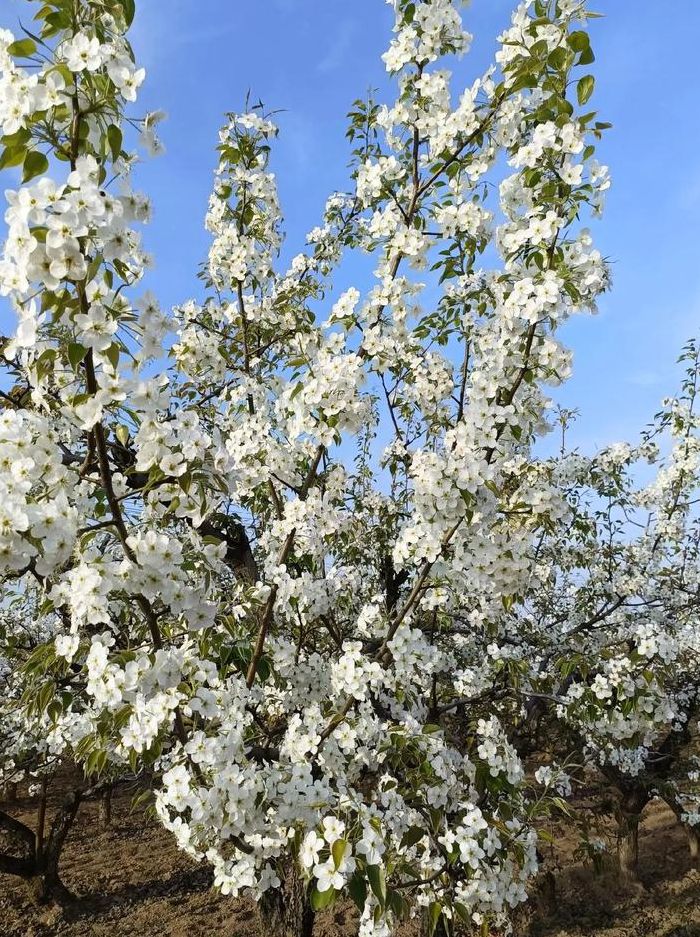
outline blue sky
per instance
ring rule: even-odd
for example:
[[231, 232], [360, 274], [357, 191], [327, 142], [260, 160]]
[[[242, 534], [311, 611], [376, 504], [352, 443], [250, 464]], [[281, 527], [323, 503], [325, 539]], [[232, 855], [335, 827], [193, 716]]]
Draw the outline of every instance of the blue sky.
[[[202, 224], [215, 161], [216, 134], [225, 111], [240, 109], [247, 91], [284, 112], [277, 116], [282, 131], [274, 160], [287, 222], [289, 252], [301, 250], [305, 232], [317, 224], [327, 193], [347, 185], [346, 113], [353, 100], [372, 86], [390, 92], [380, 55], [388, 42], [393, 13], [382, 0], [139, 0], [132, 42], [148, 73], [138, 109], [164, 108], [170, 116], [161, 131], [168, 153], [138, 170], [138, 184], [153, 198], [155, 217], [144, 240], [157, 262], [148, 282], [166, 307], [197, 293], [196, 269], [209, 244]], [[575, 438], [585, 449], [635, 435], [656, 410], [660, 398], [674, 389], [678, 373], [675, 360], [684, 341], [700, 330], [700, 126], [697, 103], [700, 85], [697, 68], [700, 4], [695, 0], [678, 0], [662, 6], [652, 0], [593, 0], [593, 8], [606, 16], [592, 24], [597, 89], [592, 103], [603, 118], [615, 124], [598, 153], [612, 168], [613, 187], [604, 219], [593, 226], [598, 246], [612, 262], [614, 283], [596, 318], [578, 318], [566, 327], [562, 337], [574, 350], [574, 378], [556, 395], [563, 404], [582, 410]], [[464, 17], [475, 38], [473, 50], [456, 67], [455, 91], [469, 83], [491, 61], [497, 35], [508, 22], [512, 0], [473, 0]], [[0, 0], [0, 25], [15, 28], [18, 14], [28, 19], [26, 0]]]

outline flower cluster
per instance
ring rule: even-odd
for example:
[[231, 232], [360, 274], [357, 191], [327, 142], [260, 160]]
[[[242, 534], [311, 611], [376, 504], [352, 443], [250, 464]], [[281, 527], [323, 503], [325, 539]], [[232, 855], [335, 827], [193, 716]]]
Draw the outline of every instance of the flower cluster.
[[[157, 112], [136, 120], [126, 111], [144, 78], [126, 39], [132, 5], [84, 0], [71, 20], [40, 9], [43, 44], [0, 36], [0, 112], [5, 165], [23, 165], [22, 185], [10, 193], [0, 284], [18, 316], [0, 361], [13, 386], [0, 412], [0, 568], [5, 600], [33, 610], [29, 659], [1, 632], [0, 678], [9, 684], [7, 765], [27, 757], [75, 760], [91, 775], [149, 768], [158, 815], [183, 849], [212, 863], [222, 891], [261, 897], [296, 876], [315, 911], [347, 890], [358, 905], [361, 937], [388, 936], [402, 918], [423, 912], [488, 928], [505, 923], [537, 868], [537, 821], [570, 787], [563, 771], [542, 768], [531, 785], [518, 748], [535, 700], [547, 700], [590, 762], [638, 777], [662, 731], [675, 743], [697, 719], [695, 605], [698, 538], [689, 493], [700, 472], [689, 394], [666, 409], [673, 451], [650, 487], [634, 490], [627, 468], [654, 446], [609, 449], [595, 458], [537, 459], [533, 445], [553, 422], [547, 390], [568, 378], [572, 358], [556, 334], [568, 317], [591, 310], [608, 283], [607, 267], [580, 219], [600, 212], [610, 180], [591, 156], [604, 128], [586, 104], [593, 90], [583, 1], [522, 2], [492, 66], [453, 102], [444, 57], [466, 53], [470, 42], [454, 0], [394, 0], [395, 34], [383, 61], [399, 86], [394, 103], [356, 102], [349, 118], [353, 173], [349, 192], [333, 194], [303, 249], [281, 268], [282, 218], [270, 149], [278, 131], [261, 105], [226, 117], [205, 225], [213, 240], [200, 276], [201, 294], [167, 314], [138, 286], [148, 263], [138, 226], [149, 218], [150, 204], [128, 184], [137, 144], [158, 153]], [[351, 251], [371, 256], [375, 278], [331, 296], [335, 272]], [[603, 500], [651, 514], [638, 541], [622, 535], [616, 516], [598, 511]], [[685, 817], [696, 817], [695, 769], [667, 777]]]

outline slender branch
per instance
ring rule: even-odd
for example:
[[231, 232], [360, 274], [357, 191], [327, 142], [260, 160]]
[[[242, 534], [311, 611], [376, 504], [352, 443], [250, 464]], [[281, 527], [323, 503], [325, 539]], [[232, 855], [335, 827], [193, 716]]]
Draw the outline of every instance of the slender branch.
[[[271, 588], [259, 627], [254, 650], [247, 673], [246, 682], [248, 688], [252, 687], [256, 677], [258, 667], [263, 655], [267, 634], [273, 618], [275, 604], [278, 592], [278, 587], [275, 583]], [[316, 475], [326, 447], [320, 444], [316, 451], [299, 492], [299, 499], [304, 501], [307, 497]], [[278, 558], [277, 565], [281, 566], [286, 564], [295, 542], [296, 531], [294, 527], [288, 535]]]

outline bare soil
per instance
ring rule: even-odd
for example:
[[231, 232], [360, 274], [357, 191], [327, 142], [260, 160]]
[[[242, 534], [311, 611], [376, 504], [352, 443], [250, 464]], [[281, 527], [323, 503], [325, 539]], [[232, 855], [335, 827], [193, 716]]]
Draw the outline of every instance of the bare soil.
[[[211, 890], [211, 871], [190, 861], [161, 827], [140, 810], [131, 811], [131, 794], [124, 792], [114, 797], [112, 827], [100, 830], [97, 803], [85, 803], [63, 851], [62, 880], [76, 896], [76, 902], [64, 909], [35, 907], [22, 881], [0, 874], [0, 937], [256, 937], [258, 930], [255, 909], [246, 901], [224, 897]], [[685, 836], [669, 809], [654, 803], [646, 812], [640, 838], [639, 884], [623, 886], [612, 867], [598, 875], [575, 858], [577, 841], [571, 825], [558, 824], [551, 829], [556, 842], [545, 851], [545, 868], [554, 874], [556, 895], [547, 897], [543, 888], [518, 915], [514, 937], [700, 937], [700, 871], [691, 867]], [[323, 915], [317, 923], [317, 937], [355, 937], [356, 913], [345, 904]], [[2, 807], [29, 824], [33, 824], [37, 802], [28, 796]], [[415, 924], [402, 929], [399, 937], [418, 937]], [[50, 801], [49, 816], [61, 794], [60, 789]]]

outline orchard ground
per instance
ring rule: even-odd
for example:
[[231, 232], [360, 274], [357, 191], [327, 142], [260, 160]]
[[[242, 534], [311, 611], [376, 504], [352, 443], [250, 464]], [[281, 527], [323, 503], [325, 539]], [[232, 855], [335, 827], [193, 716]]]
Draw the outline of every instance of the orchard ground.
[[[212, 874], [205, 866], [192, 863], [158, 822], [149, 818], [141, 808], [132, 809], [133, 791], [122, 791], [114, 796], [111, 827], [100, 829], [97, 803], [84, 803], [62, 857], [63, 880], [76, 896], [75, 902], [64, 910], [35, 906], [20, 880], [0, 875], [0, 935], [6, 937], [257, 937], [256, 909], [247, 901], [222, 896], [211, 889]], [[550, 830], [554, 844], [545, 848], [543, 869], [554, 875], [554, 897], [540, 884], [529, 904], [518, 916], [513, 937], [700, 937], [700, 869], [692, 867], [683, 832], [668, 808], [655, 802], [646, 810], [640, 838], [639, 885], [623, 886], [611, 867], [598, 874], [575, 858], [577, 841], [570, 825], [556, 822]], [[355, 907], [342, 902], [318, 919], [315, 937], [354, 937], [357, 927]], [[17, 801], [0, 805], [28, 824], [33, 824], [38, 802], [20, 789]], [[606, 803], [606, 790], [590, 788], [584, 793], [599, 806]], [[601, 814], [600, 835], [612, 845], [610, 824]], [[57, 785], [50, 794], [49, 807], [53, 810], [65, 792]], [[417, 937], [418, 928], [410, 924], [401, 928], [396, 937]]]

